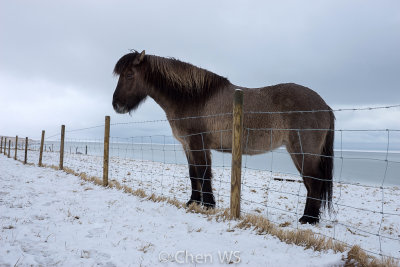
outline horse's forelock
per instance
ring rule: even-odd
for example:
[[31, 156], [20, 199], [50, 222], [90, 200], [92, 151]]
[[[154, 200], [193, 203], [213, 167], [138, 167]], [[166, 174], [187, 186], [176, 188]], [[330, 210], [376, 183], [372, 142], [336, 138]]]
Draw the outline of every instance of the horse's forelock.
[[138, 54], [138, 52], [131, 52], [133, 53], [129, 53], [121, 57], [115, 65], [113, 73], [116, 75], [121, 75], [125, 70], [130, 69], [133, 65], [134, 60]]

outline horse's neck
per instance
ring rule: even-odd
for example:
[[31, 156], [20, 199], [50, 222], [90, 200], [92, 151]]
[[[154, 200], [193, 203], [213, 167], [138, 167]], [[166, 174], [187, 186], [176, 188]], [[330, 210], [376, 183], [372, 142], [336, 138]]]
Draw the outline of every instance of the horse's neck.
[[[229, 103], [229, 110], [218, 110], [223, 109], [226, 103], [220, 103], [220, 101], [227, 102], [230, 97], [233, 97], [234, 86], [232, 84], [221, 89], [219, 93], [212, 96], [208, 99], [199, 101], [195, 99], [191, 101], [192, 100], [185, 100], [163, 93], [162, 89], [154, 88], [149, 89], [149, 95], [165, 112], [168, 118], [176, 118], [205, 115], [204, 114], [205, 111], [208, 114], [227, 112], [230, 112], [231, 103]], [[214, 103], [212, 110], [203, 111], [206, 104], [211, 102]]]
[[[165, 93], [162, 93], [162, 90], [154, 87], [150, 86], [151, 88], [149, 91], [149, 96], [163, 109], [166, 114], [168, 118], [173, 118], [177, 117], [178, 110], [179, 104], [177, 99], [173, 99], [172, 97]], [[183, 103], [182, 102], [181, 106], [185, 104]]]

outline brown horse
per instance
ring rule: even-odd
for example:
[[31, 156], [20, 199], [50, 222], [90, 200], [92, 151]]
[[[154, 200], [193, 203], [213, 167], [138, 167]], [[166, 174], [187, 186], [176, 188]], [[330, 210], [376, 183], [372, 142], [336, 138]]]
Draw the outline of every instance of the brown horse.
[[300, 219], [301, 223], [318, 223], [321, 205], [330, 207], [332, 196], [333, 148], [334, 130], [334, 116], [330, 108], [318, 94], [310, 89], [293, 83], [250, 89], [231, 84], [228, 79], [201, 68], [170, 58], [148, 55], [143, 52], [133, 52], [125, 55], [115, 64], [114, 73], [120, 76], [113, 97], [113, 107], [117, 113], [125, 113], [135, 110], [150, 95], [164, 110], [171, 126], [174, 135], [184, 147], [188, 162], [192, 189], [191, 197], [188, 203], [197, 202], [209, 207], [215, 206], [211, 183], [211, 149], [231, 153], [232, 141], [232, 115], [225, 115], [232, 112], [232, 102], [234, 90], [238, 88], [244, 90], [244, 126], [243, 153], [251, 155], [263, 153], [285, 145], [302, 177], [307, 190], [307, 197], [304, 214]]

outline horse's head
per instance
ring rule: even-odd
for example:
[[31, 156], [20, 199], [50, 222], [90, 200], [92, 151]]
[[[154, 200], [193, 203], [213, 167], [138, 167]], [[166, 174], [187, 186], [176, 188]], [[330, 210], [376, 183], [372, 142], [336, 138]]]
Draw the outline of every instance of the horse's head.
[[127, 54], [120, 59], [117, 63], [114, 69], [114, 73], [119, 76], [118, 84], [113, 95], [113, 99], [112, 103], [114, 110], [118, 113], [126, 113], [137, 109], [139, 105], [143, 102], [147, 96], [143, 80], [140, 74], [140, 67], [145, 58], [145, 52], [144, 50], [140, 53], [136, 52]]

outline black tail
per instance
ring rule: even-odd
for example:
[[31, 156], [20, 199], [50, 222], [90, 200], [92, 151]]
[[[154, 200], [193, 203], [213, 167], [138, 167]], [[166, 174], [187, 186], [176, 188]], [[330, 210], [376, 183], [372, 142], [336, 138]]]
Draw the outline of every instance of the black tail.
[[333, 176], [334, 160], [334, 151], [333, 147], [334, 143], [334, 122], [335, 118], [333, 113], [331, 112], [330, 130], [327, 133], [324, 146], [322, 151], [322, 155], [320, 163], [320, 170], [324, 180], [320, 198], [323, 202], [322, 204], [324, 208], [327, 208], [330, 212], [332, 204], [332, 190], [333, 184], [332, 180]]

